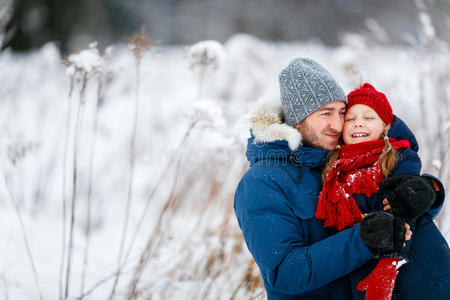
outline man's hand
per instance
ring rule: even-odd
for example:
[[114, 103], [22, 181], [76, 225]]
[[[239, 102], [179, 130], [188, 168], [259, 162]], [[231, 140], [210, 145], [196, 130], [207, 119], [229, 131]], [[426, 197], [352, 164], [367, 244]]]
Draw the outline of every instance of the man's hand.
[[394, 215], [403, 217], [408, 222], [420, 216], [430, 209], [435, 200], [436, 195], [432, 185], [428, 180], [418, 176], [406, 175], [404, 176], [399, 176], [387, 178], [381, 182], [380, 187], [383, 189], [392, 189], [392, 192], [387, 195], [386, 199], [383, 200], [383, 204], [385, 205], [384, 210], [391, 210]]
[[360, 224], [360, 235], [363, 241], [374, 254], [381, 252], [400, 251], [405, 245], [405, 241], [410, 239], [412, 234], [410, 227], [402, 218], [396, 217], [389, 213], [385, 212], [374, 212], [366, 215], [362, 220]]

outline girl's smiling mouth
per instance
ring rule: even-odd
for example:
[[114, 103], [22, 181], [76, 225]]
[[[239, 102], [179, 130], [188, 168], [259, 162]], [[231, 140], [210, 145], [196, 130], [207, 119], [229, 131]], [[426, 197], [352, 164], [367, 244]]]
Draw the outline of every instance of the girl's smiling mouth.
[[369, 136], [369, 134], [364, 132], [357, 132], [355, 133], [354, 133], [350, 136], [353, 138], [365, 137]]

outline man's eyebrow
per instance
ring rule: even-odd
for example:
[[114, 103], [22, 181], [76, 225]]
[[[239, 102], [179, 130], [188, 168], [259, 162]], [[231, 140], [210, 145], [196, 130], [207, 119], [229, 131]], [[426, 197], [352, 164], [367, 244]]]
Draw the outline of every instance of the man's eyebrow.
[[334, 108], [321, 108], [317, 111], [333, 111], [337, 109]]

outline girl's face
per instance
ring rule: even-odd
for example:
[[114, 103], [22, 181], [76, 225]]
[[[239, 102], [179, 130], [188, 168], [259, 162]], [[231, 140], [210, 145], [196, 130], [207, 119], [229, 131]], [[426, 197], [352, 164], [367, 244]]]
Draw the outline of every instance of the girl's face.
[[345, 144], [352, 144], [380, 139], [383, 132], [385, 128], [385, 124], [379, 116], [373, 109], [368, 106], [361, 104], [356, 104], [347, 111], [345, 115], [343, 128], [343, 132], [342, 136]]

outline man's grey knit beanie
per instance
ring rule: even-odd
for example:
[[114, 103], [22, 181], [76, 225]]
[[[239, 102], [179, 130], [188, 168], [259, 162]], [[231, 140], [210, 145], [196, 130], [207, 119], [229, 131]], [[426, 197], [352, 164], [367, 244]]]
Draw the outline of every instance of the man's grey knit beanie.
[[347, 103], [347, 97], [340, 86], [326, 69], [316, 62], [311, 59], [305, 58], [296, 58], [290, 62], [288, 66], [282, 70], [279, 76], [281, 95], [281, 101], [286, 124], [293, 126], [298, 123], [323, 106], [336, 101], [341, 100]]

